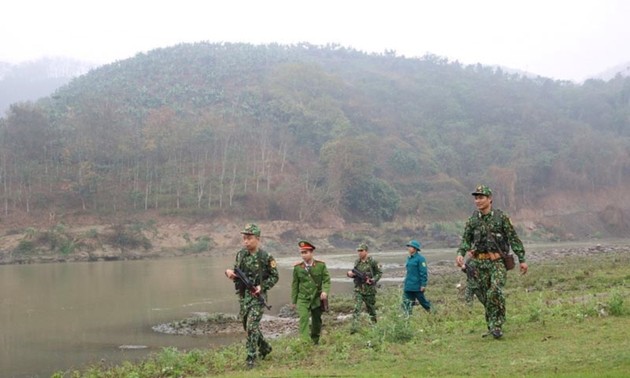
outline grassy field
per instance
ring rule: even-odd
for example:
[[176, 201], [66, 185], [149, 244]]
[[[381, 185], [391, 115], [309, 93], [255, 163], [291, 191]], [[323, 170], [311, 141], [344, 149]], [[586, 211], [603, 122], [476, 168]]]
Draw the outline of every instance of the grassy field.
[[271, 376], [275, 377], [350, 376], [373, 377], [459, 376], [480, 377], [496, 376], [569, 377], [630, 377], [630, 253], [602, 253], [585, 257], [548, 260], [530, 266], [529, 274], [523, 276], [515, 271], [508, 273], [507, 298], [507, 322], [504, 328], [505, 336], [499, 340], [480, 337], [485, 331], [483, 309], [477, 301], [470, 307], [463, 302], [457, 284], [464, 281], [464, 274], [457, 273], [431, 278], [427, 296], [434, 304], [436, 312], [429, 314], [416, 308], [414, 313], [408, 320], [400, 313], [400, 288], [385, 288], [379, 294], [379, 323], [372, 327], [365, 317], [362, 332], [350, 336], [348, 323], [335, 321], [333, 317], [340, 312], [348, 312], [351, 307], [350, 297], [332, 297], [330, 318], [325, 319], [325, 331], [320, 345], [314, 346], [293, 336], [272, 341], [273, 353], [251, 370], [246, 370], [244, 342], [216, 349], [185, 351], [165, 349], [140, 363], [93, 367], [82, 371], [59, 372], [55, 377], [148, 377]]

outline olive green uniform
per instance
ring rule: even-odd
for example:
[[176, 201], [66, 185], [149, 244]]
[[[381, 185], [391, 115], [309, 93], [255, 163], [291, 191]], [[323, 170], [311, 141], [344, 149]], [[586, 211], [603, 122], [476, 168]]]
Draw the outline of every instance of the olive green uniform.
[[[320, 295], [322, 291], [329, 294], [331, 285], [330, 275], [324, 262], [317, 260], [313, 260], [313, 264], [308, 268], [305, 262], [301, 262], [294, 265], [291, 296], [293, 305], [295, 303], [299, 317], [299, 332], [302, 337], [306, 338], [310, 337], [315, 344], [318, 344], [321, 333], [322, 322], [321, 317], [322, 313]], [[311, 325], [309, 333], [309, 318], [311, 318]]]

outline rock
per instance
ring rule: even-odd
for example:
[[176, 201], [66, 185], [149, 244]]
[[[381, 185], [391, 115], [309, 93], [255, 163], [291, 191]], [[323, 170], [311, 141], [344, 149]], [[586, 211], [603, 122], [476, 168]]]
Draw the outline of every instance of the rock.
[[[205, 316], [193, 317], [169, 323], [160, 324], [152, 327], [155, 332], [169, 334], [188, 335], [232, 334], [244, 333], [241, 321], [236, 316], [227, 314], [218, 313]], [[261, 330], [265, 336], [272, 338], [279, 337], [288, 334], [297, 332], [298, 318], [283, 318], [274, 316], [264, 315], [261, 321]]]
[[149, 347], [145, 345], [122, 345], [117, 348], [124, 350], [132, 350], [145, 349]]

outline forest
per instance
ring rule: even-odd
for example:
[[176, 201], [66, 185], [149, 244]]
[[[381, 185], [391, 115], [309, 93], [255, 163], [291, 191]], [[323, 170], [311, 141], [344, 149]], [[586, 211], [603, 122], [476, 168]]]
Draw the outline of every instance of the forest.
[[98, 215], [136, 214], [151, 211], [166, 215], [203, 217], [221, 215], [267, 220], [317, 221], [322, 214], [334, 214], [348, 221], [378, 223], [417, 217], [437, 222], [470, 212], [470, 190], [483, 181], [494, 188], [497, 202], [510, 213], [540, 206], [540, 198], [573, 191], [589, 195], [626, 188], [630, 178], [630, 79], [619, 75], [609, 81], [589, 80], [581, 84], [539, 77], [533, 78], [482, 65], [465, 65], [433, 55], [410, 59], [393, 51], [373, 55], [339, 46], [194, 43], [158, 49], [93, 69], [39, 101], [13, 104], [0, 121], [0, 214], [42, 214], [73, 211]]

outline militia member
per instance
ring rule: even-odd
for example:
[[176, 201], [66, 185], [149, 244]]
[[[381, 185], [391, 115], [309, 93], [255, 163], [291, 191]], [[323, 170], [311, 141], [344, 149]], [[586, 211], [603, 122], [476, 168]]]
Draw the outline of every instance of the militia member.
[[485, 309], [485, 315], [488, 331], [484, 336], [492, 335], [496, 340], [503, 336], [502, 327], [505, 321], [505, 298], [503, 294], [503, 288], [506, 282], [507, 272], [502, 259], [502, 254], [508, 254], [510, 247], [518, 257], [522, 274], [527, 272], [528, 266], [525, 260], [525, 252], [522, 242], [516, 233], [508, 216], [498, 209], [494, 209], [492, 205], [492, 191], [487, 185], [479, 185], [473, 193], [475, 205], [477, 209], [467, 221], [460, 246], [457, 252], [456, 262], [459, 267], [464, 267], [464, 258], [468, 253], [472, 258], [471, 265], [474, 269], [474, 276], [471, 283], [471, 287], [475, 295], [483, 305]]
[[[298, 244], [301, 256], [303, 261], [299, 262], [294, 265], [293, 273], [291, 299], [294, 307], [296, 307], [299, 317], [299, 334], [305, 339], [310, 338], [314, 344], [318, 344], [320, 339], [322, 324], [322, 306], [327, 305], [327, 300], [331, 285], [331, 279], [327, 268], [324, 262], [314, 259], [313, 254], [316, 247], [311, 243], [302, 239]], [[309, 317], [311, 321], [310, 331], [309, 329]]]
[[412, 240], [406, 244], [409, 255], [406, 262], [406, 274], [403, 286], [403, 310], [407, 316], [412, 315], [412, 307], [418, 303], [428, 312], [431, 310], [431, 302], [425, 298], [425, 293], [428, 282], [428, 270], [425, 257], [420, 253], [421, 249], [421, 243], [416, 240]]
[[347, 272], [347, 276], [354, 279], [355, 306], [353, 314], [353, 321], [351, 333], [358, 332], [358, 323], [363, 303], [365, 303], [366, 309], [372, 322], [376, 323], [377, 319], [376, 308], [376, 284], [380, 279], [382, 275], [382, 271], [377, 261], [368, 255], [368, 244], [361, 244], [357, 247], [358, 257], [354, 264], [354, 270], [361, 272], [366, 279], [362, 279], [351, 270]]
[[[260, 322], [263, 315], [263, 302], [259, 299], [267, 297], [267, 291], [273, 287], [278, 281], [279, 277], [276, 262], [272, 256], [260, 248], [260, 240], [261, 232], [259, 227], [254, 224], [248, 224], [241, 232], [243, 240], [243, 247], [237, 254], [234, 269], [228, 269], [224, 272], [228, 278], [235, 281], [235, 285], [240, 298], [240, 310], [239, 317], [243, 322], [243, 326], [248, 335], [246, 344], [247, 354], [246, 362], [249, 369], [254, 367], [257, 354], [263, 359], [272, 351], [272, 347], [264, 338], [260, 328]], [[239, 268], [256, 288], [252, 291], [248, 290], [237, 276], [235, 272]]]

